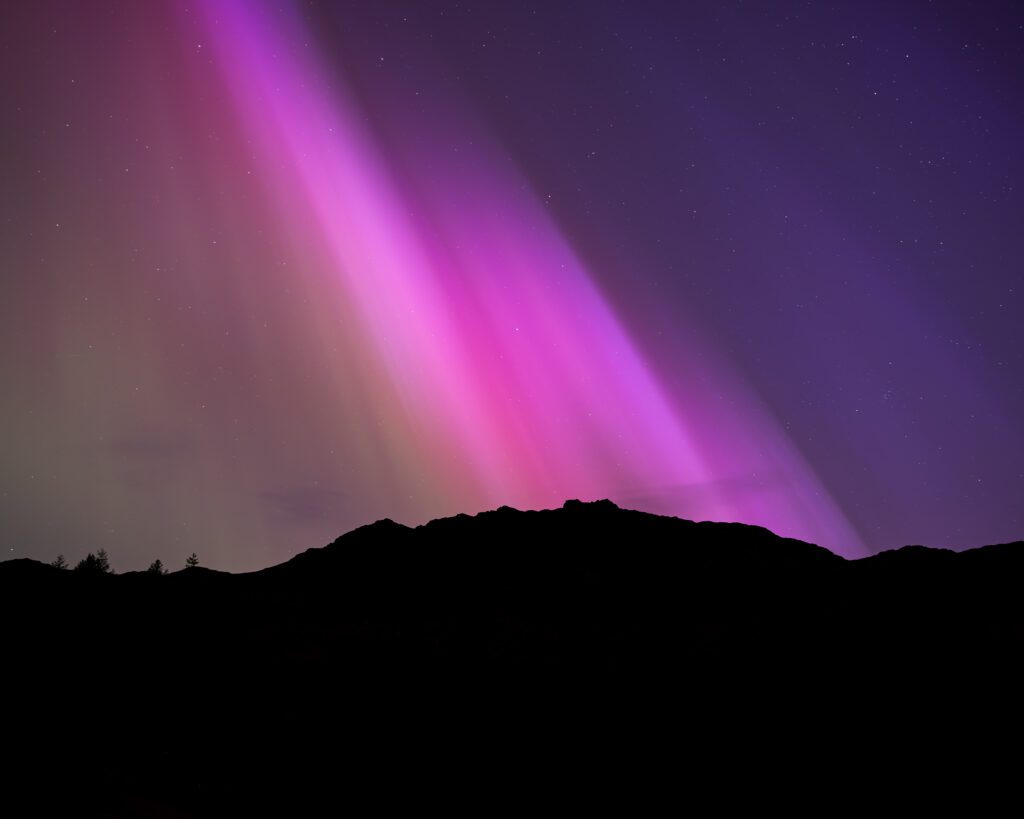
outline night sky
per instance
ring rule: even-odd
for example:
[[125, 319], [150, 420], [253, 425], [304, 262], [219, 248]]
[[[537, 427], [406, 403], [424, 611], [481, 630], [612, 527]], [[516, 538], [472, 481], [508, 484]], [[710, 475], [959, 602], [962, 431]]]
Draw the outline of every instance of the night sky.
[[911, 543], [960, 548], [1024, 538], [1024, 206], [1024, 13], [1018, 3], [309, 2], [286, 0], [43, 1], [7, 4], [0, 39], [0, 430], [0, 540], [6, 556], [73, 560], [105, 547], [116, 570], [142, 569], [158, 557], [174, 569], [194, 550], [207, 567], [257, 569], [384, 516], [409, 524], [496, 507], [543, 508], [596, 497], [685, 518], [754, 522], [852, 557]]

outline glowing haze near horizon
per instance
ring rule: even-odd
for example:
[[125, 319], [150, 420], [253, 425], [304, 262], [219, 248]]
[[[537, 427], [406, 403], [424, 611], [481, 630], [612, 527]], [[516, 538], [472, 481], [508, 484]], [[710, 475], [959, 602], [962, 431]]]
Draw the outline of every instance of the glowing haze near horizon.
[[[4, 193], [4, 397], [3, 532], [10, 556], [70, 557], [104, 546], [122, 570], [199, 551], [207, 565], [236, 570], [265, 566], [382, 516], [409, 523], [496, 507], [547, 508], [571, 498], [611, 498], [622, 505], [686, 517], [754, 523], [855, 556], [904, 542], [970, 546], [1020, 535], [1019, 498], [1021, 441], [1009, 376], [1020, 369], [1019, 332], [982, 367], [967, 354], [981, 346], [962, 296], [916, 282], [912, 247], [880, 259], [878, 231], [820, 206], [812, 180], [802, 190], [774, 166], [735, 168], [766, 152], [807, 180], [828, 170], [767, 129], [784, 119], [759, 96], [675, 114], [701, 131], [664, 144], [655, 124], [665, 76], [675, 76], [695, 99], [723, 93], [697, 42], [659, 41], [659, 21], [686, 33], [714, 21], [726, 63], [754, 23], [731, 11], [734, 41], [717, 16], [678, 21], [666, 7], [595, 6], [583, 30], [649, 44], [639, 63], [660, 75], [626, 93], [608, 78], [609, 102], [592, 100], [598, 78], [538, 74], [521, 91], [534, 94], [538, 112], [500, 110], [510, 78], [535, 71], [513, 62], [560, 46], [571, 65], [594, 39], [566, 43], [564, 8], [549, 19], [442, 4], [311, 4], [207, 0], [194, 3], [41, 4], [8, 31], [5, 164], [13, 183]], [[621, 138], [641, 180], [660, 160], [682, 196], [672, 203], [658, 180], [625, 181], [600, 155]], [[570, 109], [616, 104], [636, 120], [613, 120], [591, 139]], [[1020, 306], [1005, 264], [991, 285], [993, 304]], [[906, 163], [962, 161], [952, 146]], [[582, 195], [581, 180], [609, 197], [605, 207]], [[919, 193], [933, 205], [945, 195], [935, 179]], [[459, 62], [506, 47], [496, 64]], [[849, 199], [868, 195], [848, 166]], [[928, 258], [944, 253], [945, 240], [928, 235]], [[897, 231], [919, 244], [923, 222]], [[687, 248], [705, 204], [712, 215]], [[825, 109], [825, 126], [841, 123], [841, 112]], [[882, 173], [869, 184], [894, 197]], [[957, 427], [980, 448], [947, 437]], [[978, 486], [1002, 480], [995, 499]], [[793, 261], [812, 257], [813, 277]], [[632, 71], [631, 48], [615, 57]], [[647, 189], [651, 203], [626, 204]], [[724, 241], [724, 258], [707, 248]]]

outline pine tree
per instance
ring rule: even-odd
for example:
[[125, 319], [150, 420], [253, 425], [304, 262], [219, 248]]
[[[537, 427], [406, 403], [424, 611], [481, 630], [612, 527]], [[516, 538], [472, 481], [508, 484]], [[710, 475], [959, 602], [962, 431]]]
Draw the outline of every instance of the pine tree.
[[75, 567], [75, 571], [91, 574], [99, 574], [112, 573], [107, 554], [102, 548], [96, 553], [88, 553]]
[[186, 568], [190, 569], [198, 567], [199, 561], [197, 555], [193, 552], [186, 560]]
[[161, 575], [166, 574], [166, 570], [163, 565], [161, 560], [157, 559], [150, 565], [147, 571], [152, 574]]
[[63, 555], [61, 554], [49, 565], [59, 569], [67, 569], [68, 565]]

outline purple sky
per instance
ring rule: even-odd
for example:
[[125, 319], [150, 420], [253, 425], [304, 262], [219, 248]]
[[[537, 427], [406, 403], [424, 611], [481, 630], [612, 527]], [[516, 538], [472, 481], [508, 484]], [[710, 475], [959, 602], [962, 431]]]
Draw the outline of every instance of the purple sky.
[[6, 557], [71, 558], [105, 547], [118, 569], [142, 568], [158, 556], [173, 567], [193, 550], [218, 569], [256, 569], [385, 515], [407, 523], [500, 505], [553, 506], [578, 495], [695, 518], [754, 522], [854, 555], [912, 543], [964, 547], [1024, 538], [1024, 329], [1021, 305], [1024, 15], [1014, 3], [542, 3], [107, 1], [86, 4], [46, 0], [10, 10], [0, 40], [0, 277], [4, 450], [0, 465], [0, 537]]

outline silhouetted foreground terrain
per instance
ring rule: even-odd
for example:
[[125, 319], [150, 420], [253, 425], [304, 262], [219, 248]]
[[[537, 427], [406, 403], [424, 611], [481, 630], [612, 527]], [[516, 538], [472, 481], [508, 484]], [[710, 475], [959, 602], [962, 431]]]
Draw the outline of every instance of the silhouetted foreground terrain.
[[[481, 787], [495, 807], [551, 778], [567, 788], [574, 771], [589, 770], [587, 794], [606, 803], [628, 768], [652, 780], [676, 763], [680, 747], [698, 748], [705, 761], [733, 756], [801, 723], [833, 739], [881, 702], [899, 702], [900, 719], [929, 723], [932, 706], [983, 693], [978, 708], [1018, 689], [1024, 640], [1024, 542], [957, 552], [911, 547], [849, 562], [824, 549], [740, 524], [697, 523], [620, 509], [609, 502], [570, 502], [557, 511], [521, 512], [509, 509], [439, 520], [414, 529], [383, 520], [267, 570], [237, 576], [197, 567], [162, 576], [144, 573], [91, 576], [21, 559], [0, 564], [0, 610], [4, 626], [6, 750], [18, 758], [40, 811], [68, 801], [77, 815], [146, 816], [301, 814], [306, 803], [352, 804], [353, 793], [371, 791], [380, 808], [399, 798], [448, 805]], [[639, 788], [625, 799], [634, 809], [651, 788]]]

